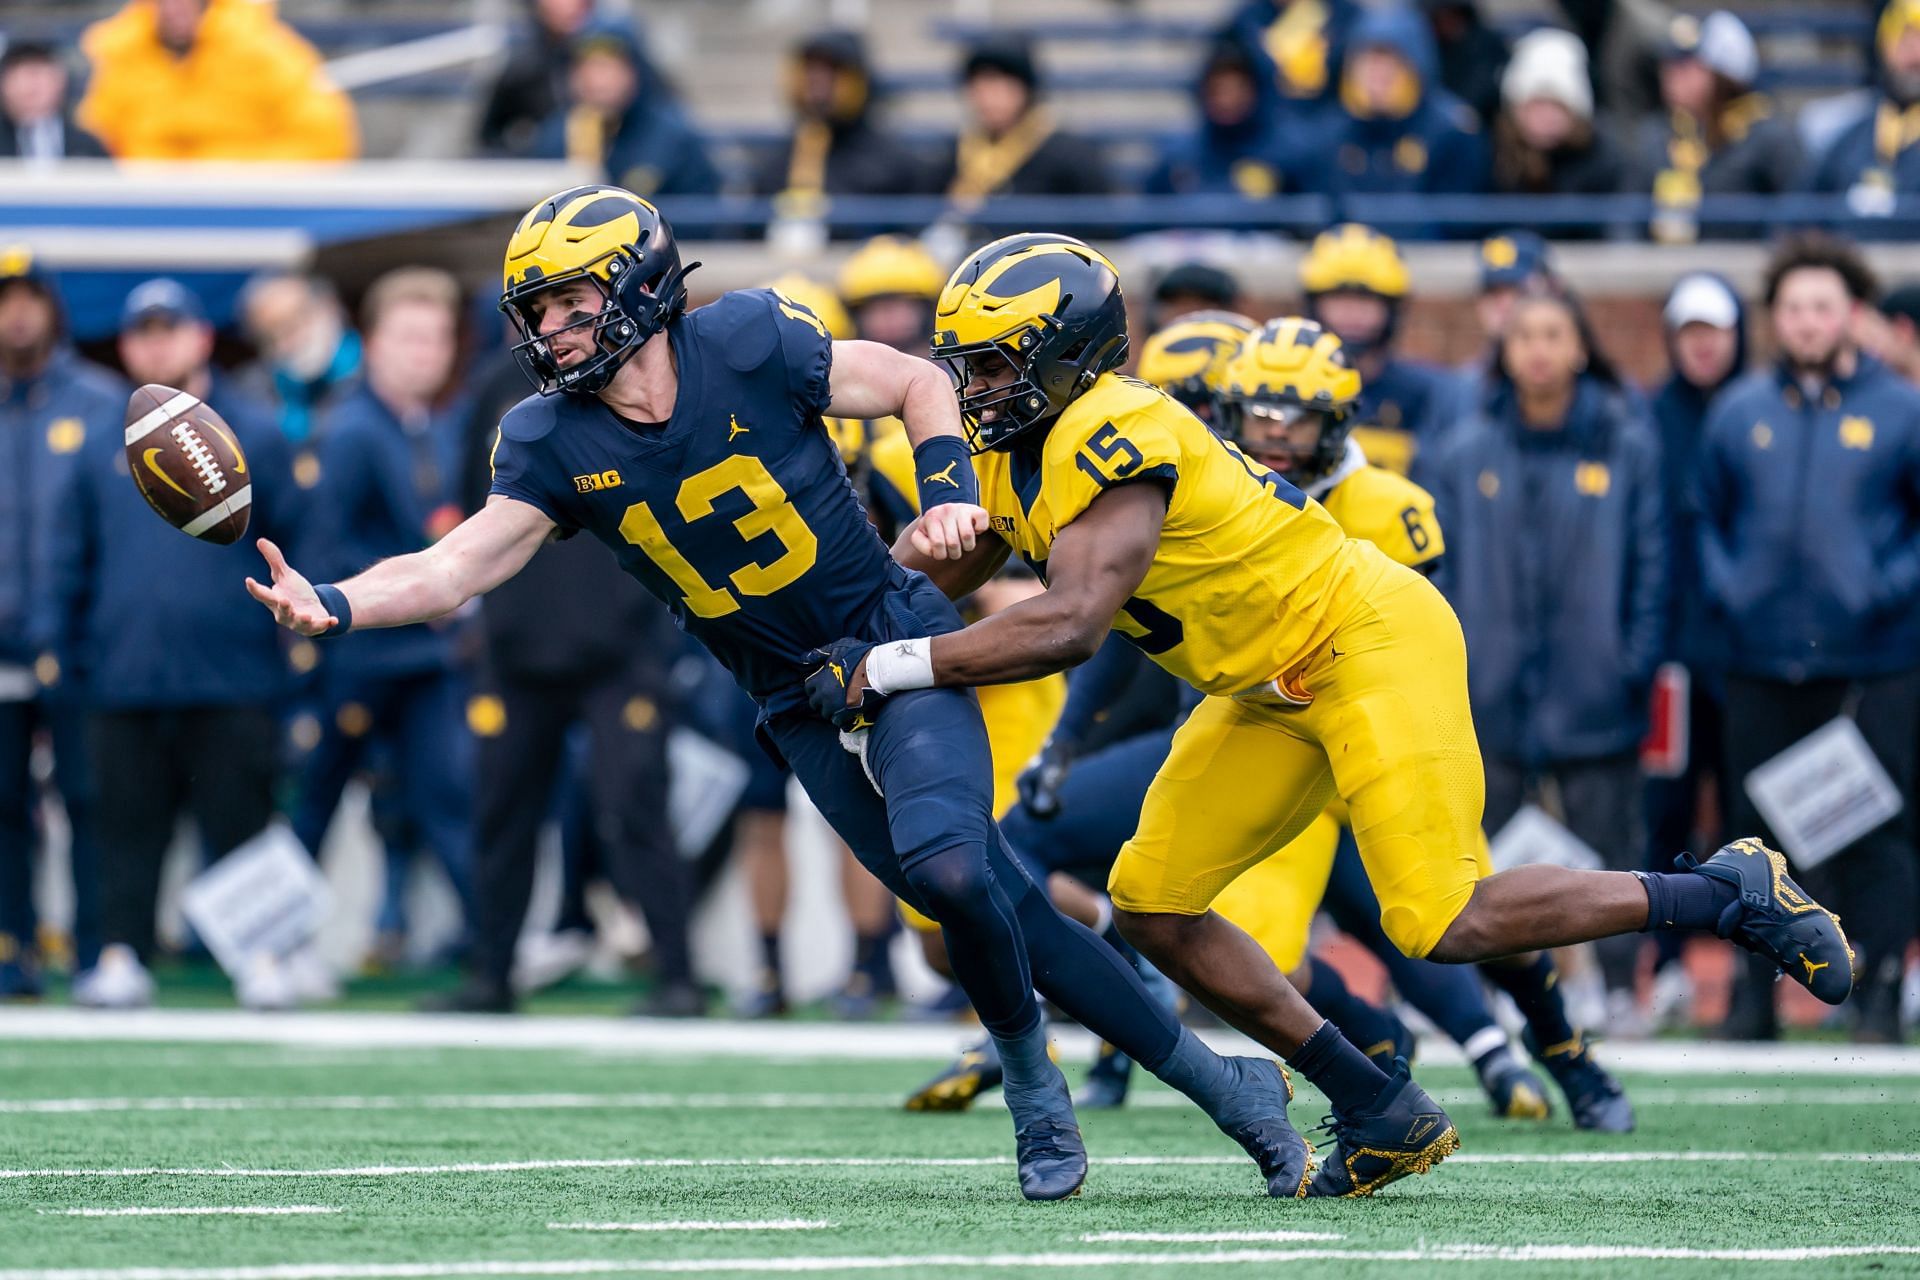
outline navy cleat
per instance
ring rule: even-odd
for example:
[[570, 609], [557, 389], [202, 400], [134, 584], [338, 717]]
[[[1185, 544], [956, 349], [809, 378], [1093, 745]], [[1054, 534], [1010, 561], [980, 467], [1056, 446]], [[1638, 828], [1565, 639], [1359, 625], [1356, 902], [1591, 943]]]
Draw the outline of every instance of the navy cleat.
[[1554, 1079], [1564, 1094], [1577, 1129], [1607, 1133], [1630, 1133], [1635, 1127], [1634, 1112], [1623, 1088], [1594, 1058], [1583, 1034], [1577, 1031], [1571, 1040], [1542, 1048], [1529, 1028], [1523, 1035], [1529, 1050]]
[[1320, 1126], [1332, 1136], [1333, 1150], [1306, 1188], [1307, 1197], [1364, 1197], [1410, 1174], [1425, 1174], [1460, 1147], [1457, 1132], [1449, 1117], [1411, 1078], [1405, 1059], [1396, 1061], [1389, 1082], [1367, 1112], [1344, 1114], [1337, 1109]]
[[1030, 1201], [1057, 1201], [1078, 1194], [1088, 1172], [1088, 1160], [1064, 1079], [1057, 1067], [1048, 1066], [1051, 1079], [1033, 1086], [1006, 1090], [1006, 1101], [1014, 1120], [1019, 1182], [1023, 1196]]
[[1209, 1111], [1217, 1126], [1255, 1159], [1266, 1182], [1270, 1197], [1293, 1199], [1305, 1197], [1314, 1166], [1311, 1147], [1287, 1119], [1287, 1106], [1293, 1095], [1290, 1077], [1278, 1063], [1265, 1058], [1227, 1057], [1224, 1061], [1237, 1078], [1223, 1102]]
[[1077, 1109], [1085, 1110], [1117, 1109], [1125, 1104], [1133, 1068], [1132, 1059], [1109, 1043], [1102, 1042], [1099, 1053], [1074, 1101]]
[[1682, 853], [1675, 866], [1731, 885], [1739, 896], [1720, 916], [1715, 933], [1776, 964], [1783, 972], [1830, 1006], [1844, 1002], [1856, 983], [1855, 956], [1840, 927], [1838, 917], [1814, 901], [1788, 875], [1785, 857], [1751, 836], [1725, 845], [1703, 864]]
[[958, 1112], [967, 1110], [979, 1094], [1002, 1084], [1003, 1070], [997, 1046], [990, 1036], [963, 1052], [934, 1078], [909, 1095], [905, 1104], [906, 1110], [920, 1112]]
[[1488, 1056], [1476, 1070], [1483, 1089], [1488, 1096], [1494, 1115], [1504, 1119], [1545, 1120], [1551, 1115], [1551, 1107], [1544, 1083], [1508, 1049], [1502, 1048]]

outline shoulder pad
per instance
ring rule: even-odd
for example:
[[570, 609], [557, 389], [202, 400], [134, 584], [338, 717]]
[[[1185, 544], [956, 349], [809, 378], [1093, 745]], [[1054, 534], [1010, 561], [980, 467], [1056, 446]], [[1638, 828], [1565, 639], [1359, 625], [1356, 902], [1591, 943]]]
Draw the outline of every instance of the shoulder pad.
[[764, 288], [731, 292], [687, 314], [688, 329], [697, 341], [717, 345], [728, 367], [738, 372], [750, 372], [765, 364], [778, 342], [778, 331], [774, 322], [780, 300], [772, 290]]
[[502, 438], [519, 443], [529, 443], [545, 437], [557, 423], [560, 411], [568, 397], [563, 394], [550, 397], [531, 395], [522, 400], [506, 413], [501, 420], [500, 430]]

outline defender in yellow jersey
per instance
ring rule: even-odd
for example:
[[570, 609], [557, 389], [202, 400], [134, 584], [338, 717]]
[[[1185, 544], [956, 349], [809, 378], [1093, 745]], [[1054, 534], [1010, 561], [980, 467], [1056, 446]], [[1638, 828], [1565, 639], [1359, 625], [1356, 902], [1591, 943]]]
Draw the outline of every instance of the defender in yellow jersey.
[[[1359, 1195], [1439, 1161], [1458, 1145], [1450, 1120], [1398, 1066], [1390, 1079], [1311, 1010], [1250, 938], [1208, 908], [1233, 877], [1291, 840], [1337, 793], [1346, 801], [1389, 936], [1410, 953], [1463, 963], [1651, 927], [1717, 928], [1801, 978], [1803, 955], [1851, 970], [1851, 954], [1831, 917], [1785, 881], [1783, 861], [1754, 842], [1729, 847], [1701, 866], [1666, 876], [1526, 867], [1486, 877], [1479, 827], [1483, 782], [1467, 704], [1464, 645], [1453, 613], [1425, 578], [1345, 535], [1322, 507], [1212, 434], [1160, 391], [1112, 374], [1126, 341], [1117, 271], [1100, 253], [1066, 236], [1028, 235], [992, 243], [961, 264], [940, 298], [933, 353], [954, 375], [973, 448], [994, 451], [981, 468], [982, 504], [999, 539], [1044, 569], [1048, 591], [961, 631], [864, 649], [843, 690], [813, 681], [815, 709], [836, 717], [905, 689], [1025, 680], [1086, 660], [1111, 625], [1209, 696], [1181, 730], [1110, 883], [1123, 933], [1163, 970], [1225, 1018], [1282, 1053], [1330, 1096], [1335, 1150], [1313, 1179], [1310, 1194]], [[921, 560], [908, 537], [895, 550], [957, 595], [983, 579], [1006, 553], [985, 541], [956, 561]], [[1315, 346], [1261, 344], [1278, 377], [1316, 357]]]

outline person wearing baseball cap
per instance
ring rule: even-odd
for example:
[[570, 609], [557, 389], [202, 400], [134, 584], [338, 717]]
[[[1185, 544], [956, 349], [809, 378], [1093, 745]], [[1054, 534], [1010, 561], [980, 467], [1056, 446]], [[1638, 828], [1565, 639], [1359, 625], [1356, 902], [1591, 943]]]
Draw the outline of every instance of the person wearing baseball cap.
[[39, 923], [32, 894], [37, 788], [27, 765], [35, 735], [49, 730], [54, 748], [55, 778], [73, 832], [71, 852], [75, 899], [73, 941], [76, 965], [91, 966], [99, 950], [99, 883], [90, 780], [80, 714], [44, 642], [45, 575], [28, 569], [44, 563], [45, 531], [57, 526], [54, 490], [82, 443], [90, 438], [121, 439], [127, 391], [111, 373], [81, 358], [65, 341], [65, 318], [55, 277], [29, 245], [0, 245], [0, 434], [16, 451], [9, 466], [0, 470], [0, 758], [9, 762], [0, 769], [0, 1000], [40, 995]]
[[1490, 353], [1504, 331], [1508, 315], [1522, 291], [1537, 282], [1555, 280], [1547, 242], [1534, 231], [1515, 228], [1487, 237], [1478, 248], [1479, 290], [1474, 301], [1475, 316], [1483, 338], [1482, 352], [1454, 369], [1451, 394], [1438, 396], [1433, 418], [1444, 430], [1460, 419], [1478, 413], [1490, 388], [1494, 360]]
[[1726, 194], [1776, 194], [1793, 189], [1803, 162], [1795, 132], [1767, 95], [1755, 89], [1761, 63], [1755, 39], [1743, 22], [1731, 12], [1718, 10], [1701, 19], [1686, 13], [1673, 18], [1659, 69], [1664, 114], [1645, 122], [1635, 148], [1631, 190], [1652, 192], [1658, 206], [1652, 229], [1655, 240], [1685, 242], [1699, 237], [1730, 238], [1755, 233], [1753, 228], [1698, 224], [1695, 213], [1703, 196]]
[[[263, 829], [273, 814], [280, 738], [275, 704], [288, 685], [287, 661], [271, 627], [263, 628], [234, 584], [246, 574], [251, 541], [225, 547], [162, 530], [133, 482], [118, 413], [110, 424], [77, 440], [54, 497], [62, 516], [48, 530], [46, 641], [67, 685], [84, 691], [81, 708], [98, 837], [102, 943], [97, 960], [82, 959], [71, 989], [76, 1005], [123, 1009], [151, 1003], [158, 877], [177, 817], [191, 813], [212, 853], [222, 856]], [[230, 428], [247, 462], [245, 482], [252, 486], [251, 531], [275, 539], [293, 534], [303, 493], [289, 482], [288, 448], [267, 411], [235, 396], [210, 366], [214, 335], [199, 297], [178, 280], [157, 277], [134, 288], [122, 308], [118, 352], [131, 381], [187, 391], [209, 405]], [[150, 453], [141, 463], [169, 482], [165, 466]]]
[[[1649, 852], [1683, 846], [1730, 809], [1721, 762], [1724, 718], [1723, 653], [1706, 607], [1698, 547], [1698, 512], [1692, 497], [1699, 477], [1706, 418], [1716, 394], [1747, 371], [1746, 311], [1739, 295], [1725, 279], [1708, 271], [1682, 275], [1663, 302], [1662, 317], [1671, 374], [1653, 391], [1649, 407], [1661, 444], [1661, 478], [1670, 527], [1669, 649], [1672, 661], [1686, 672], [1683, 684], [1664, 668], [1658, 679], [1676, 694], [1669, 714], [1684, 724], [1687, 747], [1677, 775], [1648, 777], [1644, 796]], [[1680, 960], [1680, 949], [1656, 938], [1654, 991], [1649, 1014], [1655, 1021], [1686, 1007], [1692, 987]], [[1701, 801], [1708, 788], [1716, 801], [1710, 807]]]

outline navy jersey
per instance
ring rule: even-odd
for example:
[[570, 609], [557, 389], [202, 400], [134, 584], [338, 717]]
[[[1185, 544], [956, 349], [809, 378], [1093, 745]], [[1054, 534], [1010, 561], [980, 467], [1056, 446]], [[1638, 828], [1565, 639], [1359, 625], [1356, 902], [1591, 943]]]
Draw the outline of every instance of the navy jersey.
[[671, 607], [679, 624], [707, 647], [770, 712], [803, 706], [808, 652], [847, 635], [889, 638], [905, 623], [883, 607], [888, 594], [910, 585], [869, 522], [821, 417], [830, 399], [831, 340], [813, 314], [766, 289], [731, 293], [674, 321], [667, 329], [680, 381], [671, 418], [658, 426], [629, 426], [595, 396], [529, 397], [503, 418], [493, 457], [492, 491], [536, 506], [565, 531], [588, 530], [614, 550], [624, 568]]

